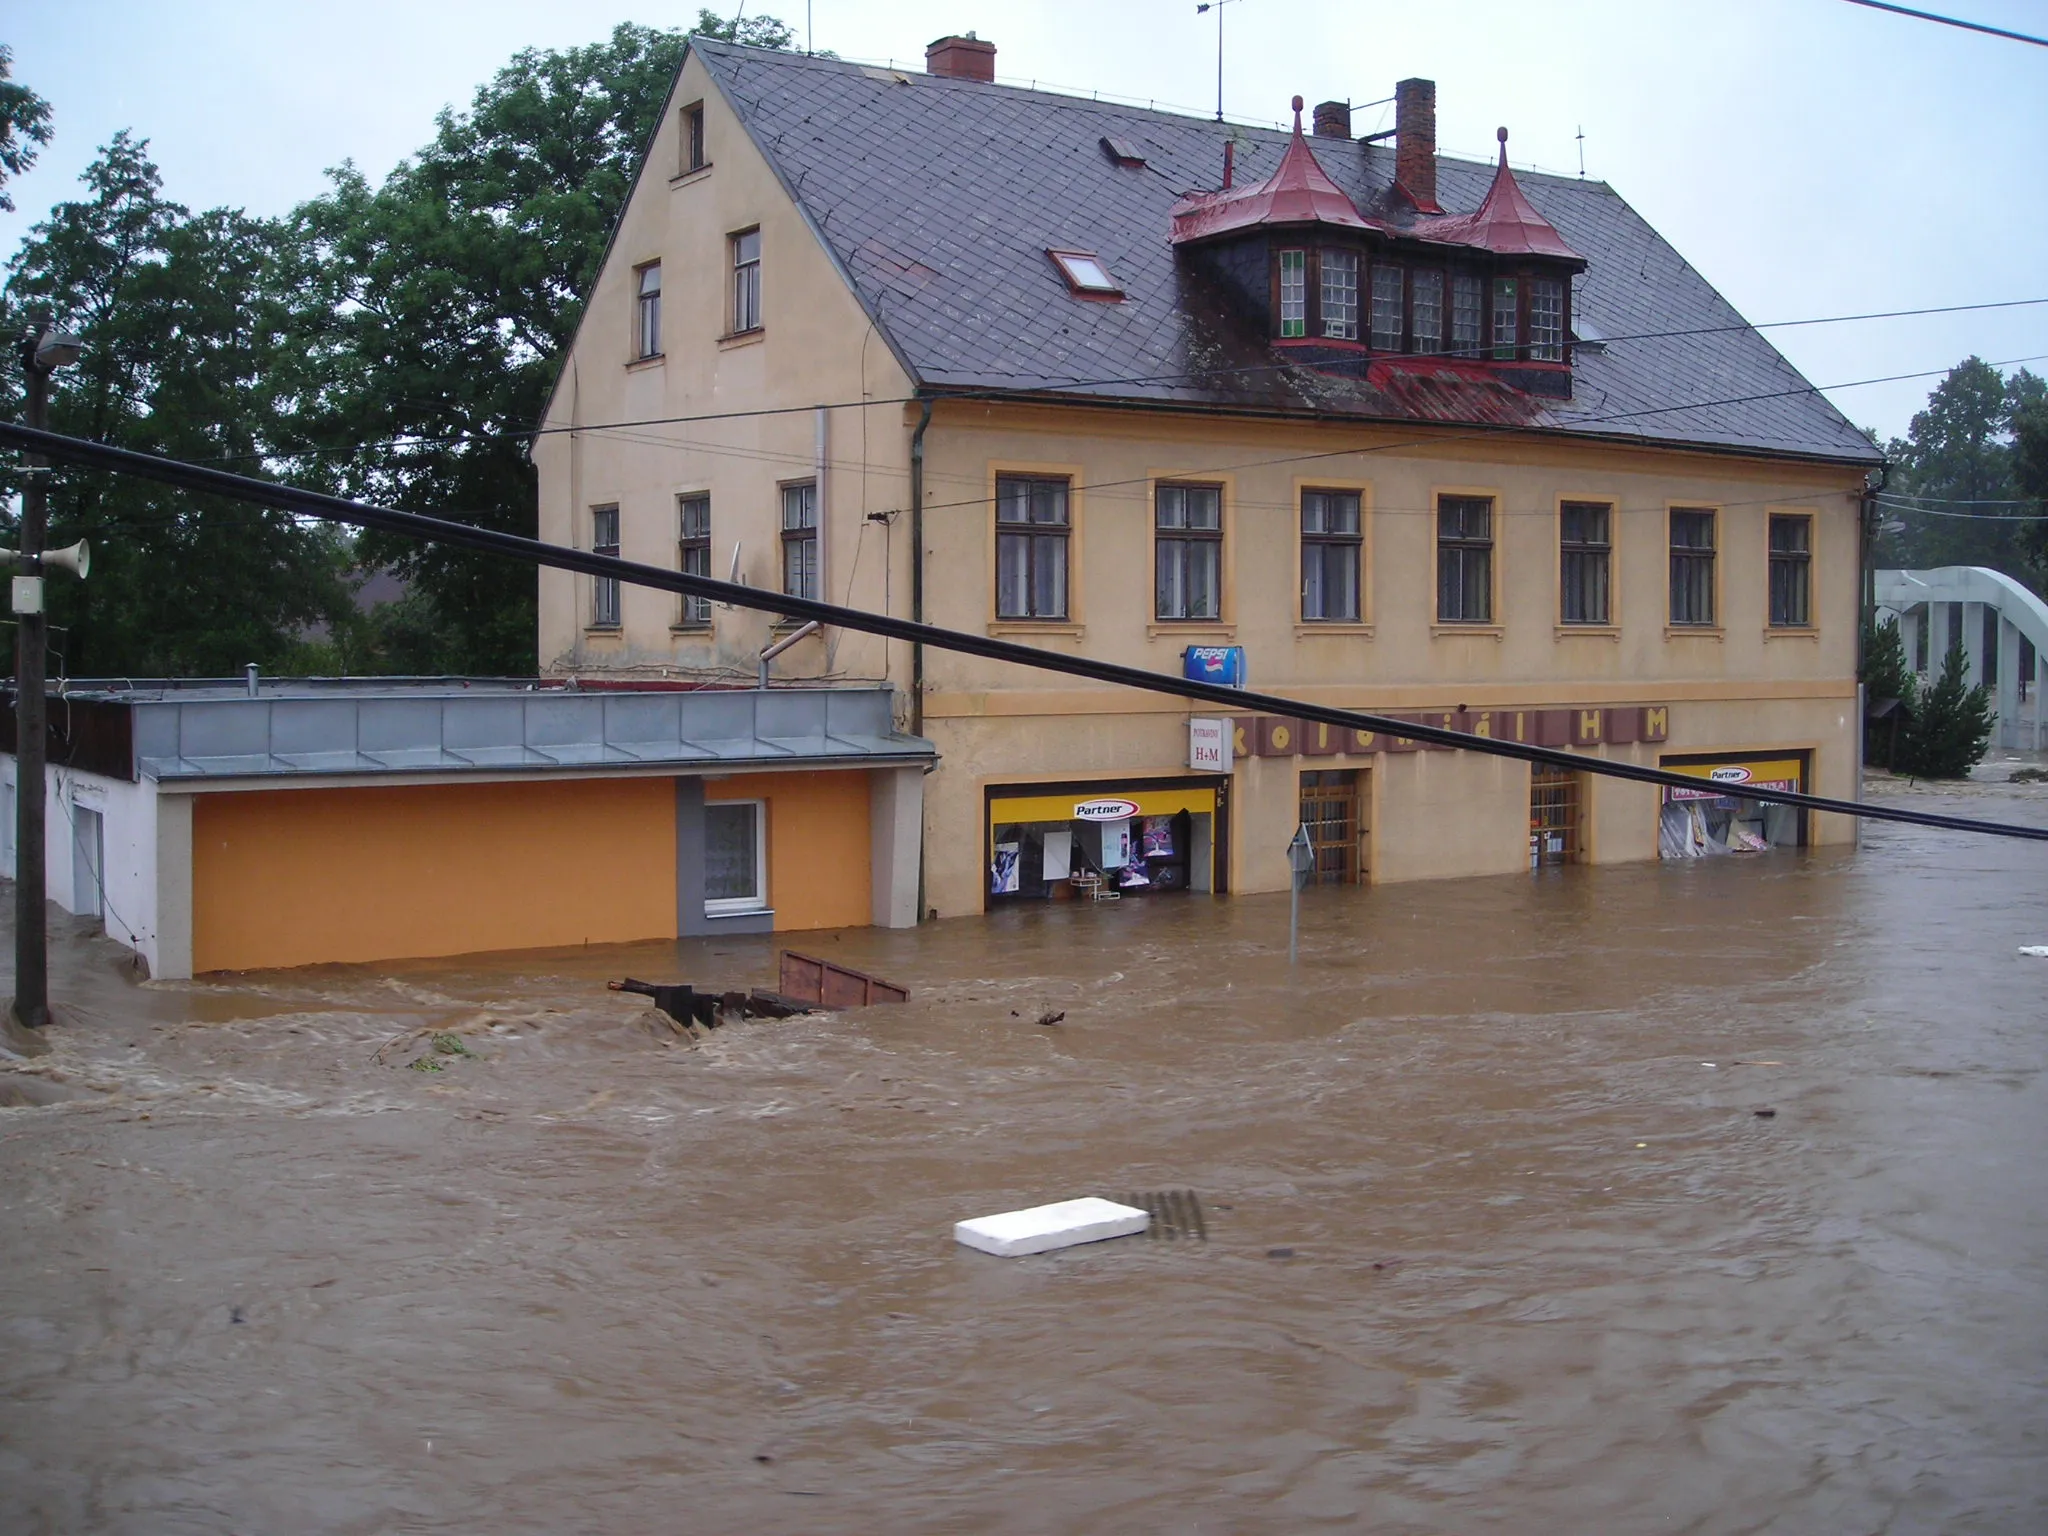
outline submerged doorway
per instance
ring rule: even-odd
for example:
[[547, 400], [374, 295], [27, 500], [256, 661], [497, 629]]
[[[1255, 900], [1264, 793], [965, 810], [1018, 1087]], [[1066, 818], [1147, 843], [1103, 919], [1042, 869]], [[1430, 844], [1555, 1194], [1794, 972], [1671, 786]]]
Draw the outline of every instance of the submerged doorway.
[[1535, 869], [1575, 864], [1582, 861], [1585, 794], [1585, 775], [1576, 772], [1538, 764], [1531, 769], [1530, 812], [1530, 868]]
[[1320, 885], [1345, 885], [1363, 883], [1367, 873], [1366, 839], [1361, 814], [1365, 776], [1360, 770], [1309, 770], [1300, 774], [1299, 824], [1307, 828], [1314, 861], [1309, 883]]

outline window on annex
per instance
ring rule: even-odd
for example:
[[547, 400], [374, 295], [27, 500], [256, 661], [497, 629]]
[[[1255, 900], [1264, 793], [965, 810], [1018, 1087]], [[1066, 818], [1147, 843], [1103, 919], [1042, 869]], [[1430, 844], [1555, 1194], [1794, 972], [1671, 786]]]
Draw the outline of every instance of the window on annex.
[[1398, 266], [1375, 263], [1371, 276], [1371, 345], [1376, 351], [1402, 351], [1404, 336], [1404, 270]]
[[704, 808], [705, 849], [704, 854], [705, 912], [710, 915], [762, 910], [767, 904], [767, 877], [764, 829], [765, 804], [760, 800], [707, 803]]
[[807, 481], [781, 487], [782, 511], [783, 591], [789, 595], [815, 599], [820, 596], [819, 581], [817, 485]]
[[[710, 495], [702, 493], [678, 497], [679, 525], [679, 569], [683, 574], [709, 577], [711, 573]], [[697, 596], [684, 596], [679, 621], [685, 625], [708, 625], [711, 617], [710, 600]]]
[[680, 137], [681, 159], [680, 172], [686, 174], [704, 168], [707, 163], [705, 156], [705, 131], [704, 108], [701, 102], [681, 108], [681, 132]]
[[1560, 510], [1560, 621], [1565, 624], [1605, 626], [1611, 622], [1611, 506], [1604, 503], [1564, 501]]
[[1320, 257], [1320, 289], [1322, 329], [1324, 337], [1355, 340], [1359, 338], [1359, 289], [1358, 278], [1359, 258], [1355, 251], [1324, 248]]
[[1492, 285], [1492, 323], [1491, 327], [1492, 355], [1496, 360], [1511, 360], [1516, 357], [1519, 337], [1518, 281], [1513, 278], [1496, 278]]
[[1532, 279], [1529, 285], [1529, 357], [1538, 361], [1564, 361], [1564, 285], [1556, 279]]
[[1355, 622], [1359, 621], [1362, 553], [1361, 496], [1358, 491], [1304, 490], [1301, 503], [1302, 619], [1306, 622]]
[[999, 475], [996, 493], [997, 556], [997, 616], [1013, 620], [1064, 620], [1068, 617], [1069, 485], [1065, 479]]
[[1485, 624], [1492, 623], [1493, 500], [1485, 497], [1441, 496], [1438, 505], [1438, 622]]
[[656, 262], [637, 268], [635, 331], [635, 359], [640, 360], [660, 356], [662, 352], [661, 333], [661, 297], [662, 279], [660, 262]]
[[1306, 250], [1281, 250], [1278, 254], [1278, 295], [1279, 333], [1282, 338], [1305, 337], [1307, 310]]
[[1770, 624], [1774, 627], [1804, 628], [1810, 625], [1811, 518], [1805, 515], [1772, 515], [1769, 519], [1769, 582]]
[[1220, 579], [1222, 543], [1220, 486], [1161, 484], [1155, 492], [1155, 555], [1156, 617], [1161, 620], [1215, 620], [1220, 618]]
[[1712, 509], [1673, 508], [1670, 513], [1670, 624], [1675, 625], [1711, 626], [1716, 622], [1714, 601], [1716, 512]]
[[[593, 579], [591, 625], [600, 628], [617, 628], [620, 623], [620, 583], [616, 578], [598, 577]], [[617, 506], [595, 507], [592, 512], [592, 550], [595, 554], [617, 558], [620, 553], [620, 514]]]
[[1453, 297], [1451, 343], [1452, 351], [1459, 356], [1474, 359], [1481, 355], [1485, 289], [1482, 279], [1475, 274], [1459, 273], [1452, 276]]
[[761, 236], [758, 228], [732, 235], [729, 239], [732, 262], [732, 334], [738, 335], [760, 329], [762, 324], [761, 295]]
[[1433, 355], [1444, 351], [1444, 274], [1440, 269], [1414, 269], [1410, 274], [1411, 332], [1413, 350], [1418, 354]]

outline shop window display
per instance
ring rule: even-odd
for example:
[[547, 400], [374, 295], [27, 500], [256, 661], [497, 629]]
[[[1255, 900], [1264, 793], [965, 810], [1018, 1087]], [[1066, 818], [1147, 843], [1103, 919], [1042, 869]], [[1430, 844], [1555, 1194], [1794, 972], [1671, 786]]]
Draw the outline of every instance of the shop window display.
[[1076, 895], [1115, 892], [1118, 896], [1189, 890], [1196, 817], [1184, 811], [1165, 815], [1138, 815], [1103, 821], [997, 824], [993, 830], [989, 891], [992, 896], [1067, 900]]
[[1803, 763], [1788, 760], [1764, 763], [1666, 764], [1680, 772], [1697, 773], [1704, 781], [1699, 789], [1664, 789], [1659, 828], [1659, 855], [1668, 859], [1704, 858], [1796, 847], [1804, 842], [1803, 814], [1798, 808], [1763, 802], [1740, 794], [1740, 786], [1799, 791], [1805, 779]]

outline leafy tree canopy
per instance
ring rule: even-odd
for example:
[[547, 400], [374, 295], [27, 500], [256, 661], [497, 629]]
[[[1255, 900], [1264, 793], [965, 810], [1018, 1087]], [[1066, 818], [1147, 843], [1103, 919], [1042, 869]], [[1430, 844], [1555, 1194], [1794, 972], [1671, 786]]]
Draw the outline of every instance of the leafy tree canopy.
[[0, 211], [13, 212], [15, 205], [5, 189], [6, 182], [19, 177], [33, 165], [40, 147], [49, 144], [53, 134], [51, 105], [29, 88], [11, 79], [12, 49], [0, 43]]
[[732, 21], [726, 21], [708, 8], [700, 8], [696, 24], [690, 30], [692, 35], [768, 49], [790, 49], [794, 42], [794, 29], [772, 16], [762, 15], [746, 18], [743, 5]]

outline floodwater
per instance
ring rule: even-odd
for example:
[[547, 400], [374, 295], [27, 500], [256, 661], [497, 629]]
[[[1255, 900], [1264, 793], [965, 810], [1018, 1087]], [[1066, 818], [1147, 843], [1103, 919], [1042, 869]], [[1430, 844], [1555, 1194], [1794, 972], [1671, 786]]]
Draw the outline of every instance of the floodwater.
[[[601, 989], [608, 975], [771, 984], [766, 942], [645, 946], [137, 986], [116, 948], [59, 923], [57, 1051], [0, 1075], [12, 1098], [75, 1096], [0, 1112], [0, 1528], [10, 1532], [2037, 1532], [2048, 1527], [2048, 1084], [2048, 963], [2016, 953], [2048, 936], [2048, 848], [1942, 832], [1873, 826], [1861, 850], [1309, 894], [1298, 968], [1286, 963], [1286, 897], [1053, 907], [798, 944], [911, 985], [908, 1006], [726, 1028], [699, 1046], [648, 1029], [642, 1003]], [[955, 1219], [1082, 1194], [1192, 1188], [1207, 1211], [1207, 1242], [1133, 1239], [1013, 1261], [955, 1247]], [[2048, 790], [1916, 801], [2048, 825]], [[423, 1031], [454, 1032], [473, 1055], [437, 1055]]]

